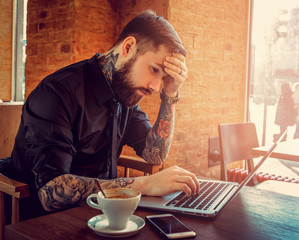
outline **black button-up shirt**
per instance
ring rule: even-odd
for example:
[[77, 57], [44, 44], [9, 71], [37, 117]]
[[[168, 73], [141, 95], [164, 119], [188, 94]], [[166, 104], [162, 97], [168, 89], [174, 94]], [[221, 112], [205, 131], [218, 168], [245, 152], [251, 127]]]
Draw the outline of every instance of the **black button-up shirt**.
[[[100, 68], [97, 61], [97, 54], [92, 58], [66, 67], [46, 77], [32, 92], [24, 105], [20, 127], [16, 139], [11, 159], [12, 165], [19, 174], [19, 179], [30, 184], [35, 183], [36, 191], [50, 180], [62, 174], [69, 173], [83, 176], [104, 178], [109, 175], [110, 160], [107, 153], [111, 147], [111, 141], [108, 136], [111, 131], [110, 108], [109, 103], [113, 98], [113, 93]], [[123, 145], [128, 145], [133, 147], [137, 154], [141, 156], [145, 143], [146, 136], [151, 127], [147, 115], [137, 106], [131, 109], [120, 106], [118, 119], [117, 140], [118, 157], [121, 152]]]

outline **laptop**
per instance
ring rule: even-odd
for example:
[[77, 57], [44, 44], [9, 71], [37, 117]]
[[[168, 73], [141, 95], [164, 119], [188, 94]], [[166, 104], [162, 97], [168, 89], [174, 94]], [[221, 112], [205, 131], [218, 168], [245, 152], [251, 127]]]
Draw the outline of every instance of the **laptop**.
[[285, 131], [281, 136], [270, 148], [253, 169], [241, 183], [212, 180], [199, 179], [200, 185], [200, 193], [193, 196], [187, 197], [184, 192], [177, 192], [160, 197], [142, 196], [138, 207], [158, 210], [170, 212], [175, 212], [192, 215], [208, 218], [213, 218], [217, 216], [224, 208], [241, 190], [252, 178], [258, 169], [265, 161], [270, 155], [273, 151], [277, 145], [283, 138], [287, 131]]

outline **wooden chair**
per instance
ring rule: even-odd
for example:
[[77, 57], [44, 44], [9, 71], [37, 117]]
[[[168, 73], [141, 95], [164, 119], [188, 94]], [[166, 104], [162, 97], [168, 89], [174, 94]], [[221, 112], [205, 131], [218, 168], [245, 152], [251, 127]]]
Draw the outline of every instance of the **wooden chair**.
[[[19, 126], [23, 102], [5, 102], [0, 104], [0, 133], [1, 131], [0, 140], [0, 159], [1, 159], [10, 155], [14, 144], [14, 140]], [[0, 184], [0, 235], [1, 239], [4, 239], [5, 214], [5, 210], [9, 210], [4, 206], [4, 195], [6, 194], [11, 196], [12, 203], [11, 206], [11, 223], [14, 224], [19, 222], [19, 198], [29, 197], [29, 189], [28, 185], [14, 180], [8, 177], [7, 171], [3, 170], [8, 168], [1, 165]], [[0, 164], [3, 164], [2, 161]]]
[[17, 133], [21, 118], [21, 112], [23, 105], [23, 103], [19, 102], [2, 102], [4, 103], [0, 103], [0, 153], [0, 159], [5, 157], [10, 156], [11, 153], [13, 148], [14, 142], [15, 137]]
[[4, 200], [4, 194], [6, 194], [10, 195], [12, 200], [11, 211], [12, 211], [11, 216], [11, 224], [14, 224], [19, 222], [19, 199], [22, 198], [29, 197], [29, 189], [28, 185], [14, 180], [5, 176], [1, 174], [0, 175], [0, 205], [1, 209], [0, 210], [1, 214], [0, 219], [0, 235], [1, 239], [4, 239], [5, 216], [5, 210], [7, 210], [7, 207], [5, 207]]
[[[231, 124], [221, 124], [218, 126], [219, 136], [219, 141], [221, 157], [221, 180], [227, 180], [227, 173], [226, 164], [237, 161], [245, 160], [246, 166], [249, 172], [254, 168], [253, 158], [251, 150], [255, 147], [259, 146], [256, 130], [254, 123], [235, 123]], [[254, 178], [254, 185], [256, 182]]]

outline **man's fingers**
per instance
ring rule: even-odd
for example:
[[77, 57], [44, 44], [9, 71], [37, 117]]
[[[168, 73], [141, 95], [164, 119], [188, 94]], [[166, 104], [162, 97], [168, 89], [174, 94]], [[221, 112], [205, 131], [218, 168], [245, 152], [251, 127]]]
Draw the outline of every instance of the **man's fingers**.
[[193, 194], [198, 193], [199, 193], [200, 188], [200, 184], [197, 178], [194, 174], [187, 170], [176, 166], [175, 165], [174, 169], [176, 172], [175, 177], [177, 182], [184, 183], [188, 185], [192, 191]]
[[164, 65], [166, 66], [164, 69], [164, 71], [168, 70], [168, 69], [174, 72], [175, 73], [176, 73], [180, 74], [181, 72], [182, 71], [183, 71], [182, 67], [177, 65], [172, 64], [166, 61], [165, 61]]
[[178, 183], [178, 190], [176, 191], [183, 191], [188, 197], [193, 195], [192, 189], [187, 185], [183, 183]]
[[165, 67], [164, 70], [167, 73], [172, 77], [182, 81], [186, 80], [188, 76], [188, 70], [185, 63], [185, 58], [183, 55], [174, 53], [172, 56], [167, 56], [165, 61], [164, 62]]
[[187, 68], [185, 62], [186, 61], [183, 61], [175, 57], [172, 57], [168, 56], [164, 62], [164, 65], [168, 68], [178, 73], [181, 73], [181, 70], [187, 72]]
[[[189, 189], [190, 189], [190, 193], [187, 195], [193, 195], [197, 192], [197, 188], [196, 184], [191, 176], [189, 176], [183, 175], [185, 176], [180, 176], [177, 178], [177, 182], [180, 183], [184, 184]], [[185, 190], [183, 189], [182, 189], [183, 191]], [[189, 192], [189, 190], [187, 191]]]
[[168, 74], [173, 78], [180, 79], [182, 83], [187, 77], [185, 70], [184, 72], [183, 70], [181, 74], [180, 74], [177, 72], [167, 68], [164, 69], [167, 74]]
[[181, 61], [185, 63], [185, 58], [182, 54], [178, 53], [172, 53], [172, 57], [173, 56], [177, 58]]
[[170, 96], [177, 92], [188, 77], [188, 70], [185, 63], [185, 58], [182, 54], [174, 53], [166, 57], [165, 61], [163, 62], [164, 66], [164, 70], [168, 75], [163, 78], [163, 87], [166, 94], [169, 93]]
[[179, 191], [183, 191], [188, 196], [195, 195], [193, 194], [199, 193], [200, 185], [195, 175], [189, 171], [182, 168], [176, 166], [172, 166], [152, 175], [145, 177], [148, 181], [148, 188], [144, 190], [144, 194], [152, 196], [159, 196], [168, 194], [172, 192]]

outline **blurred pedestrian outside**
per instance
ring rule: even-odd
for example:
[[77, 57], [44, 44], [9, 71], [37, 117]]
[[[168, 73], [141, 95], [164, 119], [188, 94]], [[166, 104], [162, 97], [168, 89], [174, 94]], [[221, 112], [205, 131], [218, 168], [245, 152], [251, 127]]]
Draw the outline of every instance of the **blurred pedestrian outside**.
[[299, 138], [299, 82], [297, 82], [293, 87], [293, 93], [292, 97], [294, 102], [294, 106], [296, 113], [296, 117], [295, 121], [296, 125], [296, 129], [295, 131], [294, 138]]
[[[275, 120], [275, 124], [279, 125], [280, 129], [280, 133], [278, 134], [274, 134], [273, 136], [275, 142], [283, 133], [284, 133], [288, 126], [293, 126], [295, 125], [296, 115], [294, 100], [292, 96], [293, 94], [290, 83], [283, 83], [281, 86], [281, 92], [277, 105]], [[286, 140], [288, 136], [286, 134], [282, 141]]]

